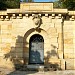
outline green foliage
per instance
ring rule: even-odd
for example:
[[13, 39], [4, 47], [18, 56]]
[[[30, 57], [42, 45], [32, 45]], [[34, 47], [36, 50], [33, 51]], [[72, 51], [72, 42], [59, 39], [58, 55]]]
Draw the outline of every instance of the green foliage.
[[64, 8], [66, 8], [70, 10], [75, 10], [75, 0], [59, 0], [60, 4], [61, 2], [61, 7]]
[[27, 0], [23, 0], [23, 2], [27, 2]]
[[59, 1], [55, 1], [54, 4], [55, 9], [56, 8], [60, 8]]
[[7, 8], [18, 8], [20, 3], [19, 0], [8, 0], [4, 3], [7, 5]]
[[3, 10], [9, 8], [19, 8], [20, 2], [20, 0], [0, 0], [0, 10]]
[[33, 2], [33, 0], [23, 0], [23, 2]]
[[63, 2], [63, 6], [69, 9], [70, 10], [74, 10], [75, 8], [75, 0], [67, 0]]
[[0, 0], [0, 10], [7, 8], [6, 7], [5, 1]]
[[75, 10], [75, 0], [58, 0], [54, 2], [54, 7], [57, 8], [67, 8], [69, 10]]
[[55, 0], [54, 5], [55, 8], [63, 8], [62, 0]]

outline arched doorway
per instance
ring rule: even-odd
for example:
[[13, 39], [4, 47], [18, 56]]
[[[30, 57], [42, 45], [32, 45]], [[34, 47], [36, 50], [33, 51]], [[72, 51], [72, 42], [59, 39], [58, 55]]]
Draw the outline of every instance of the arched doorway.
[[38, 34], [36, 34], [32, 36], [31, 37], [29, 41], [29, 64], [44, 64], [44, 40], [42, 36]]

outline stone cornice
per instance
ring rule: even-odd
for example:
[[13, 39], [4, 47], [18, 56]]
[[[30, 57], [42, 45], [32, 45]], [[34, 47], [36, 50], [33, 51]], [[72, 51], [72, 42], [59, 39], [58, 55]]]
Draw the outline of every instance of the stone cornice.
[[75, 15], [75, 11], [68, 11], [68, 14], [71, 15]]
[[45, 2], [41, 3], [43, 2], [39, 3], [22, 3], [20, 4], [20, 8], [16, 9], [8, 9], [5, 11], [0, 11], [0, 15], [4, 15], [16, 13], [14, 14], [21, 14], [19, 13], [23, 14], [27, 14], [25, 13], [30, 14], [34, 13], [47, 14], [64, 14], [68, 13], [68, 10], [66, 9], [57, 9], [53, 8], [53, 3], [48, 3], [50, 2], [44, 3]]
[[[36, 15], [36, 13], [43, 14], [68, 14], [68, 13], [67, 9], [58, 9], [60, 10], [56, 9], [58, 10], [54, 9], [54, 11], [38, 11], [40, 10], [36, 11], [32, 10], [34, 11], [24, 11], [23, 9], [23, 11], [19, 9], [8, 9], [5, 11], [0, 11], [0, 15], [4, 15], [13, 14], [31, 14], [35, 13]], [[55, 10], [56, 10], [56, 11], [55, 12]]]
[[[22, 19], [24, 15], [25, 16], [27, 17], [31, 15], [32, 17], [32, 14], [40, 14], [42, 17], [42, 15], [46, 17], [47, 17], [51, 16], [53, 20], [57, 15], [57, 18], [61, 19], [63, 15], [63, 17], [65, 17], [70, 16], [68, 18], [68, 20], [74, 20], [75, 18], [75, 11], [68, 11], [68, 9], [61, 9], [53, 8], [53, 3], [22, 3], [21, 2], [20, 7], [19, 9], [8, 9], [4, 11], [0, 11], [0, 20], [6, 20], [4, 19], [9, 20], [10, 18], [14, 19], [19, 18], [17, 19]], [[40, 8], [38, 8], [39, 6]], [[43, 8], [41, 8], [41, 7], [42, 7]], [[34, 9], [33, 10], [33, 8], [34, 8]], [[66, 19], [67, 18], [65, 18], [65, 19]]]

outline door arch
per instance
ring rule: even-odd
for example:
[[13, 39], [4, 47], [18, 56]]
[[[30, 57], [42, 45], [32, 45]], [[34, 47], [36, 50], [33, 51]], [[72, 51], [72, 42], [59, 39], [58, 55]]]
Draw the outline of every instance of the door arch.
[[36, 34], [32, 36], [31, 37], [29, 41], [29, 64], [44, 64], [44, 40], [42, 36], [38, 34]]

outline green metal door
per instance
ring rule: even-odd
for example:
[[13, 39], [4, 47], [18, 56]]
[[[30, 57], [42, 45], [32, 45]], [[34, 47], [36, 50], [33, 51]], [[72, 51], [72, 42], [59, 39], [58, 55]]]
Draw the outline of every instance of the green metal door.
[[29, 60], [29, 64], [43, 64], [44, 62], [44, 40], [42, 36], [37, 34], [35, 35], [33, 35], [30, 39], [30, 47]]

